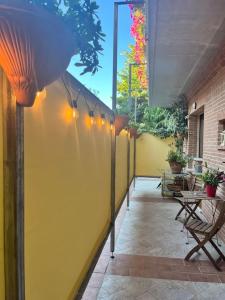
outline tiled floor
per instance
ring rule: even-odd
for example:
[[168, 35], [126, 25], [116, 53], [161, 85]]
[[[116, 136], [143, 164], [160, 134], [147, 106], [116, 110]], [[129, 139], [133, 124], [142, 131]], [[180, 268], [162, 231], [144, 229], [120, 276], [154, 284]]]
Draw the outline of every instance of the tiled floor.
[[[185, 262], [183, 259], [188, 252], [195, 244], [193, 239], [189, 239], [189, 245], [186, 244], [187, 240], [186, 234], [181, 231], [182, 225], [174, 219], [179, 207], [178, 203], [170, 199], [163, 199], [160, 194], [160, 190], [157, 190], [158, 180], [139, 178], [132, 196], [130, 210], [126, 211], [125, 204], [122, 208], [117, 223], [117, 239], [115, 257], [114, 261], [110, 259], [109, 246], [109, 242], [107, 242], [83, 297], [84, 300], [93, 300], [97, 299], [106, 300], [110, 299], [119, 300], [143, 300], [147, 299], [151, 300], [200, 299], [206, 299], [225, 300], [225, 272], [217, 272], [212, 266], [204, 254], [201, 252], [190, 262]], [[213, 249], [209, 249], [212, 254]], [[222, 248], [225, 253], [224, 245]]]

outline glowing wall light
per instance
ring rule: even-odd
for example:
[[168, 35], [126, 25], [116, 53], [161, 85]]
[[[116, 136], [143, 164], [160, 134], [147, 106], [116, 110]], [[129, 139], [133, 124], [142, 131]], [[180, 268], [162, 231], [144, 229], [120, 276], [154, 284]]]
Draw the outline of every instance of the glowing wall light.
[[110, 129], [113, 130], [114, 128], [114, 123], [112, 119], [110, 122]]
[[79, 117], [79, 113], [78, 109], [77, 100], [72, 100], [71, 104], [73, 112], [73, 117], [76, 121]]
[[94, 125], [95, 122], [94, 117], [94, 111], [90, 110], [92, 111], [89, 111], [90, 122], [92, 126], [93, 125]]
[[105, 114], [101, 114], [101, 124], [104, 126], [106, 122], [106, 119]]

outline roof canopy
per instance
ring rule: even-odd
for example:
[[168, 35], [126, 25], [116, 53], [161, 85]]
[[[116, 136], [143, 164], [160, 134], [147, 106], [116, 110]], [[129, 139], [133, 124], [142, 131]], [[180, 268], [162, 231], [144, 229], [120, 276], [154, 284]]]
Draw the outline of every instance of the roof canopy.
[[149, 39], [148, 50], [149, 72], [149, 83], [150, 105], [161, 105], [166, 106], [175, 101], [181, 94], [186, 94], [193, 84], [193, 82], [197, 80], [201, 73], [202, 67], [207, 65], [210, 59], [214, 57], [224, 42], [225, 34], [225, 0], [147, 0], [148, 10], [148, 29]]

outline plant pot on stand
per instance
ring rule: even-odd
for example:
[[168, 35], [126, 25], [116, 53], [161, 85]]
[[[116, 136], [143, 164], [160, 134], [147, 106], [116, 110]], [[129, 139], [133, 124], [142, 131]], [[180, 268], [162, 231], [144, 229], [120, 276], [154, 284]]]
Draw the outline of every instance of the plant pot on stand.
[[207, 194], [208, 197], [214, 197], [216, 196], [217, 186], [212, 185], [208, 184], [206, 184], [205, 190]]
[[180, 174], [182, 170], [182, 165], [180, 163], [173, 161], [175, 162], [169, 162], [172, 174]]

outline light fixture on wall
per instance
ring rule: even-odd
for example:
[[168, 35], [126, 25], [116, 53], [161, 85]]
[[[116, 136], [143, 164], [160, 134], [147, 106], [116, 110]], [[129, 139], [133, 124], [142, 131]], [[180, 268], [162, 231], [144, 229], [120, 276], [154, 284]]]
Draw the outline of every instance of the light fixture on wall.
[[101, 124], [104, 125], [105, 125], [106, 119], [105, 114], [103, 112], [101, 115]]
[[71, 104], [73, 112], [73, 117], [76, 121], [79, 117], [79, 113], [78, 109], [77, 100], [73, 99], [71, 102]]
[[197, 109], [197, 103], [195, 101], [192, 105], [192, 109], [195, 110]]
[[114, 123], [112, 119], [110, 122], [110, 129], [113, 130], [114, 128]]
[[92, 126], [93, 124], [94, 126], [94, 111], [93, 110], [89, 111], [90, 122]]
[[37, 92], [36, 95], [36, 99], [34, 100], [40, 101], [44, 100], [46, 97], [47, 93], [45, 88], [43, 88], [43, 89]]

